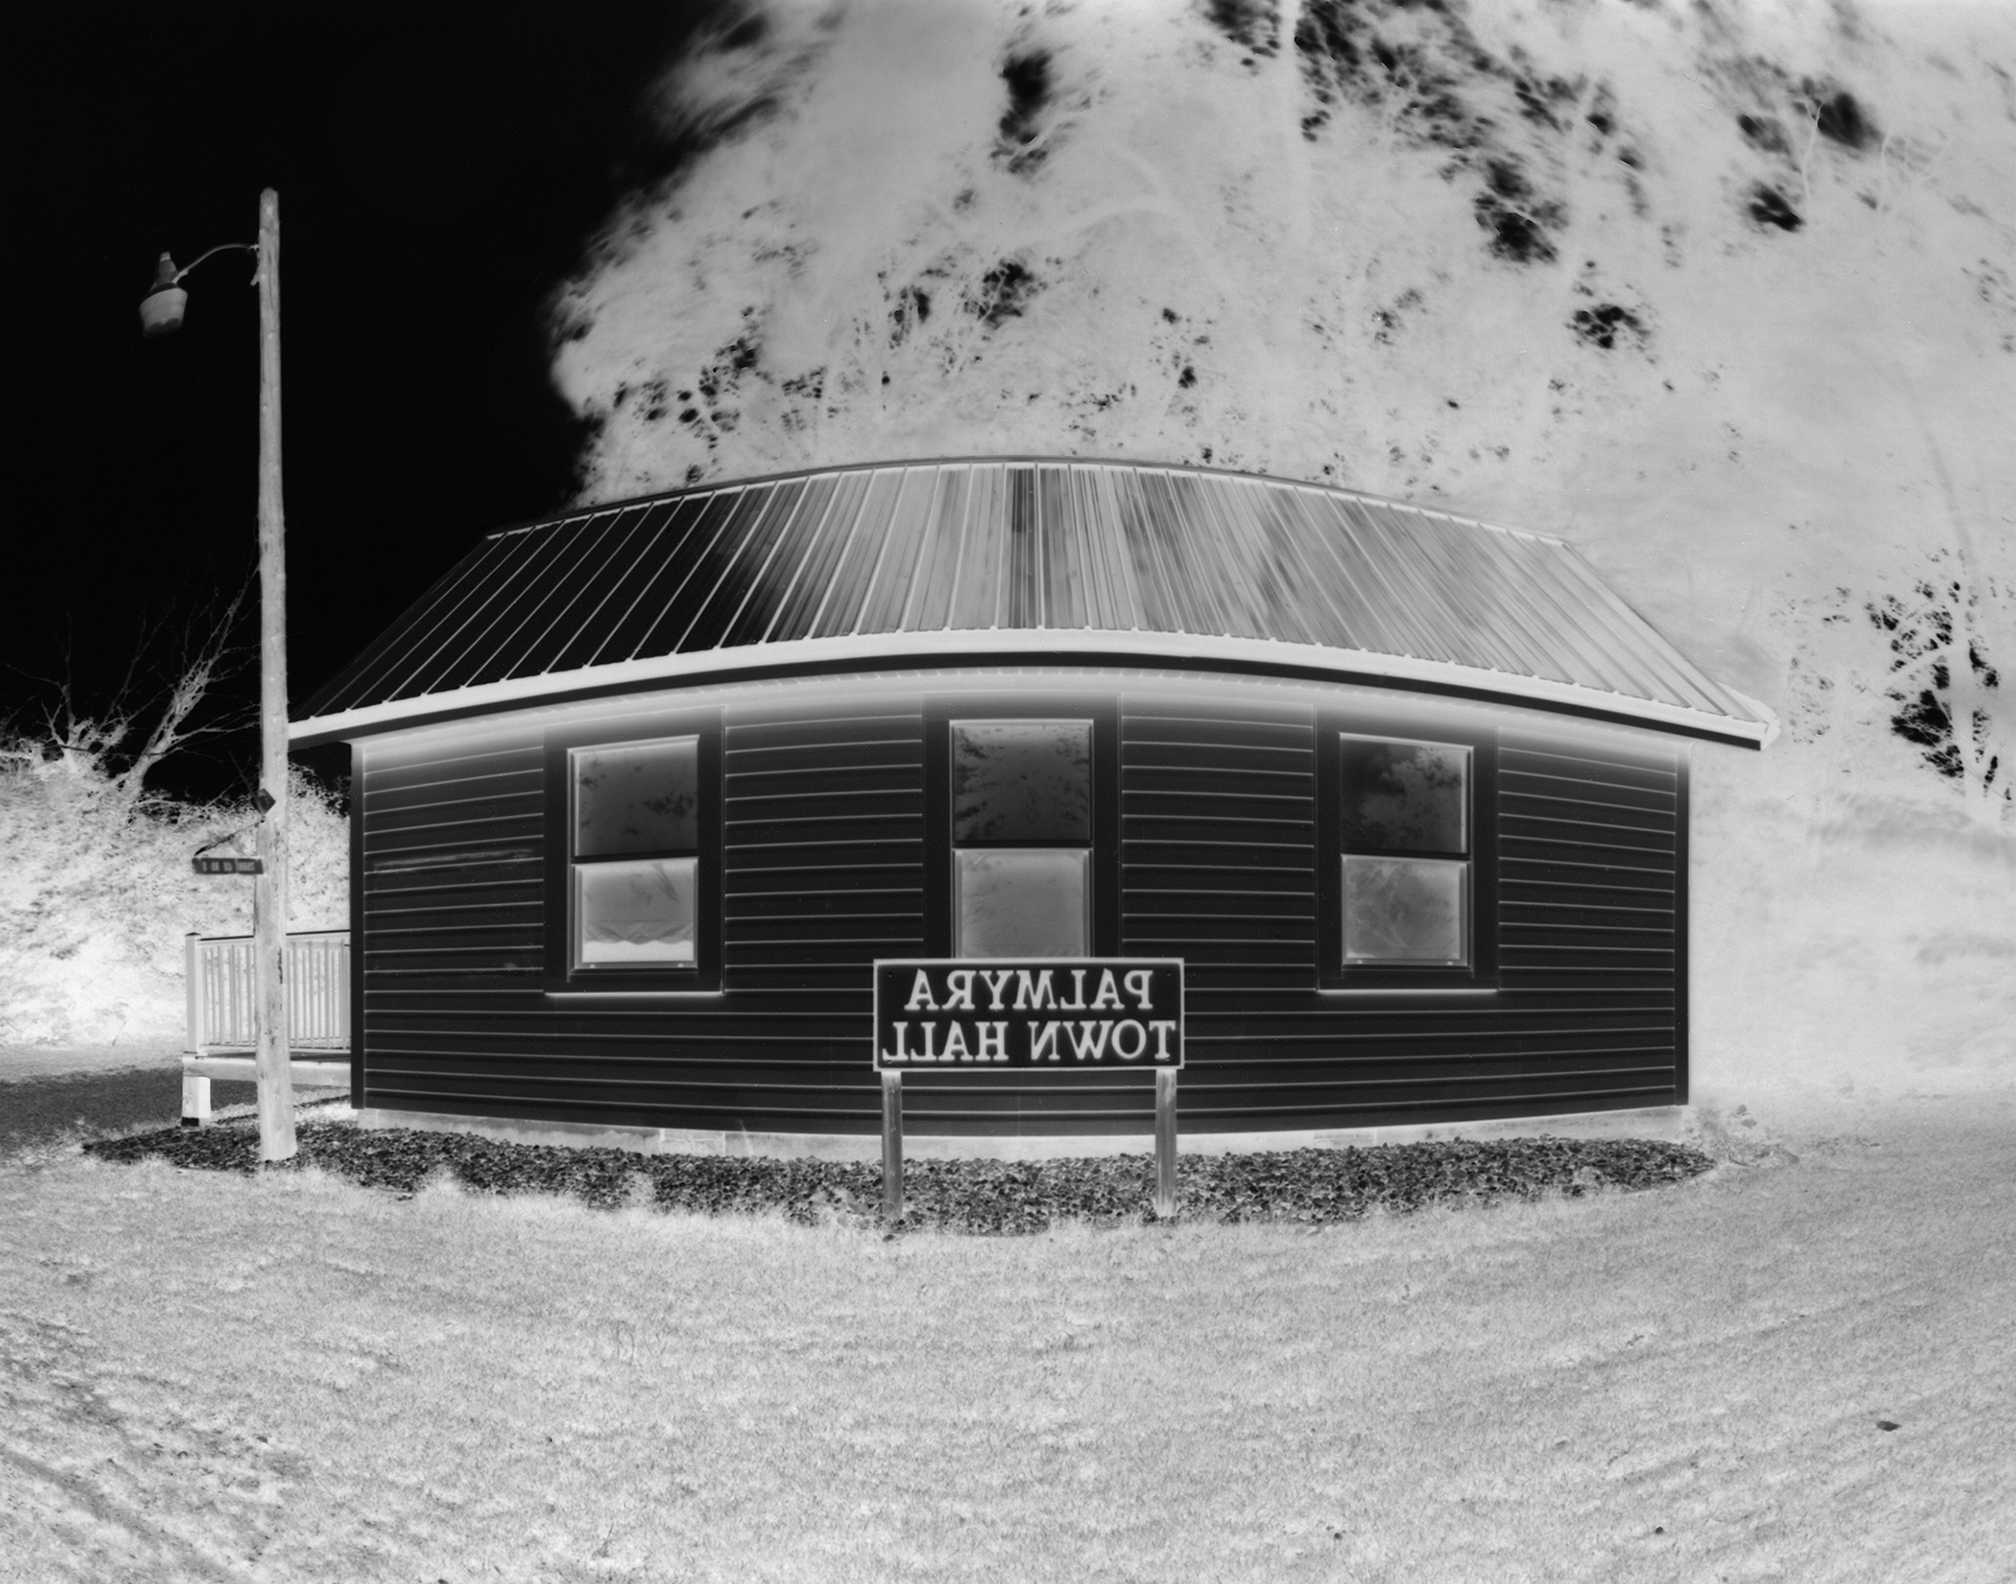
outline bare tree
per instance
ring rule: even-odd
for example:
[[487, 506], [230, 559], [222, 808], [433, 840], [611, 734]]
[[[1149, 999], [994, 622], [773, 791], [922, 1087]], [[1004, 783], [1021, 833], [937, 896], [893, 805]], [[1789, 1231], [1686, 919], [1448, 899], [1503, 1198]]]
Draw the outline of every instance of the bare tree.
[[131, 648], [122, 678], [100, 709], [80, 704], [68, 656], [61, 677], [33, 677], [46, 688], [39, 727], [15, 730], [3, 757], [16, 760], [58, 761], [95, 772], [116, 799], [130, 806], [141, 801], [147, 776], [165, 760], [200, 739], [241, 731], [257, 719], [255, 707], [218, 708], [215, 696], [221, 684], [249, 667], [256, 658], [256, 647], [239, 639], [237, 632], [249, 598], [249, 581], [228, 598], [217, 597], [177, 618], [174, 610], [144, 622]]
[[1813, 818], [1808, 822], [1804, 856], [1808, 869], [1817, 869], [1826, 863], [1831, 829], [1843, 816], [1854, 792], [1856, 767], [1871, 732], [1880, 730], [1888, 704], [1870, 677], [1870, 645], [1858, 599], [1848, 587], [1837, 587], [1824, 595], [1796, 597], [1781, 606], [1779, 614], [1802, 634], [1797, 650], [1789, 659], [1786, 682], [1784, 725], [1787, 742], [1809, 748], [1821, 773], [1814, 791]]
[[1907, 595], [1888, 594], [1865, 604], [1866, 617], [1887, 637], [1891, 658], [1883, 689], [1894, 707], [1892, 730], [1920, 747], [1926, 764], [1960, 784], [1970, 816], [1983, 823], [1996, 824], [2016, 801], [2016, 710], [2002, 693], [1997, 657], [2008, 659], [2001, 641], [2009, 625], [2013, 594], [1964, 551], [1935, 553], [1936, 570], [1917, 580]]

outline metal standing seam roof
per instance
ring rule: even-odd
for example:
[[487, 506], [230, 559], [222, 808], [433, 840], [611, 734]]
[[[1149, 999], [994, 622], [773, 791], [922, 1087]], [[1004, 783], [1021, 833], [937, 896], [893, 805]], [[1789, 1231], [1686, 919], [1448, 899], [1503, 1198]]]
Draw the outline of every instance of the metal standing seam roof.
[[1198, 666], [1369, 681], [1585, 714], [1760, 748], [1777, 734], [1771, 711], [1705, 676], [1609, 588], [1564, 541], [1330, 487], [1188, 467], [1066, 460], [994, 459], [864, 465], [713, 485], [587, 509], [488, 536], [300, 711], [290, 734], [301, 745], [566, 696], [786, 670], [839, 671], [886, 663], [1092, 663]]

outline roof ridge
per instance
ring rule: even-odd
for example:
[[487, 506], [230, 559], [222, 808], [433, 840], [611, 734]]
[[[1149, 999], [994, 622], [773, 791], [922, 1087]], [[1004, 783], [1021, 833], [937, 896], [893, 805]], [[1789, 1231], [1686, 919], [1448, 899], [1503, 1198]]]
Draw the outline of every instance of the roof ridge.
[[1373, 493], [1330, 482], [1184, 462], [1142, 461], [1124, 458], [1015, 453], [876, 460], [824, 465], [687, 485], [672, 489], [578, 505], [554, 515], [521, 521], [487, 532], [483, 538], [493, 540], [584, 520], [598, 515], [692, 497], [819, 477], [894, 469], [908, 470], [979, 465], [1122, 468], [1137, 472], [1157, 471], [1300, 489], [1417, 512], [1424, 516], [1508, 536], [1564, 546], [1571, 542], [1561, 536], [1503, 524], [1426, 503]]

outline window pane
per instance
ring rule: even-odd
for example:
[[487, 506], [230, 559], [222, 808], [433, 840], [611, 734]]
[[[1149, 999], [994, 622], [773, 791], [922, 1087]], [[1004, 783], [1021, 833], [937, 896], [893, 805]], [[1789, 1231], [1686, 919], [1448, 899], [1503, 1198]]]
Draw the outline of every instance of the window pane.
[[573, 754], [575, 785], [575, 856], [586, 857], [635, 852], [673, 852], [697, 849], [697, 739], [692, 737], [627, 746], [577, 751]]
[[1091, 841], [1091, 722], [979, 721], [952, 723], [950, 730], [955, 842], [1085, 841]]
[[693, 858], [583, 865], [576, 868], [577, 964], [693, 964], [698, 862]]
[[1465, 919], [1465, 880], [1467, 863], [1439, 860], [1345, 857], [1343, 863], [1343, 955], [1346, 962], [1404, 962], [1460, 965], [1468, 961]]
[[1461, 854], [1468, 852], [1466, 825], [1468, 749], [1452, 746], [1379, 741], [1346, 737], [1342, 739], [1341, 842], [1345, 849], [1378, 852], [1404, 851]]
[[1087, 905], [1089, 853], [1083, 850], [986, 849], [956, 851], [955, 955], [961, 957], [1066, 957], [1087, 955]]

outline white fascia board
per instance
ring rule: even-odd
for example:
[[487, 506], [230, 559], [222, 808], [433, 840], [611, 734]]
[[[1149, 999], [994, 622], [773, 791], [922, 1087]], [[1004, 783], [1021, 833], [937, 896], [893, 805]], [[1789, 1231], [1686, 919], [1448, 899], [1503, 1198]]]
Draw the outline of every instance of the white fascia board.
[[1729, 694], [1754, 713], [1758, 720], [1763, 723], [1763, 735], [1755, 740], [1759, 749], [1769, 746], [1780, 735], [1781, 723], [1776, 713], [1763, 703], [1733, 688], [1721, 685], [1723, 691]]
[[855, 669], [900, 660], [934, 660], [953, 655], [1014, 657], [1041, 663], [1047, 655], [1099, 656], [1119, 662], [1211, 662], [1333, 673], [1340, 682], [1366, 678], [1459, 688], [1531, 706], [1592, 710], [1760, 749], [1775, 737], [1779, 726], [1771, 711], [1744, 698], [1761, 718], [1748, 720], [1576, 685], [1446, 662], [1274, 640], [1145, 631], [1113, 632], [1062, 629], [999, 628], [855, 635], [741, 646], [627, 661], [416, 696], [289, 723], [290, 741], [327, 742], [454, 714], [500, 710], [571, 694], [663, 684], [682, 685], [773, 666]]

